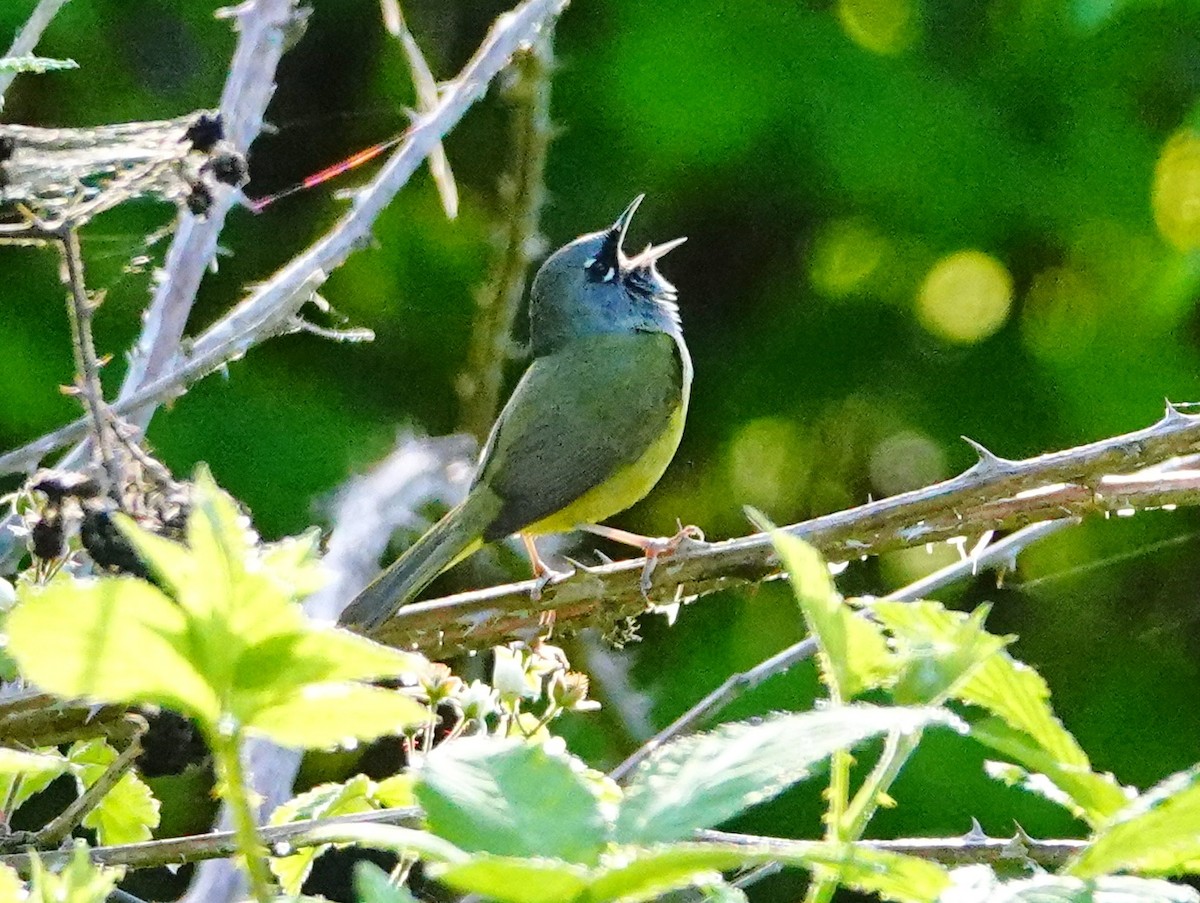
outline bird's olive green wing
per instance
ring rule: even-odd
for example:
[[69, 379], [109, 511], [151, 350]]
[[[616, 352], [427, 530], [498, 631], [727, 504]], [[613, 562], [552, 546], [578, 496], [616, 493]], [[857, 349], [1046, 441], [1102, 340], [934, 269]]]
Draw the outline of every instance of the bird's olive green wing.
[[[484, 532], [487, 542], [517, 532], [558, 512], [635, 462], [668, 430], [680, 424], [679, 410], [686, 402], [686, 367], [675, 339], [665, 333], [638, 332], [629, 334], [592, 336], [575, 341], [555, 353], [534, 359], [499, 417], [485, 450], [476, 482], [486, 484], [502, 501], [501, 511]], [[599, 515], [604, 518], [631, 505], [659, 478], [657, 472], [637, 497], [613, 500], [612, 510]]]

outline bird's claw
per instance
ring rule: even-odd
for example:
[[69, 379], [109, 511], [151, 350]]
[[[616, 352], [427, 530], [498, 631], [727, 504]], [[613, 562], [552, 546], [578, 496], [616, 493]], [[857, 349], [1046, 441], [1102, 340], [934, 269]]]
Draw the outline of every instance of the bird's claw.
[[565, 580], [573, 575], [574, 571], [557, 571], [543, 565], [535, 575], [534, 585], [530, 591], [530, 596], [533, 602], [540, 602], [543, 592], [548, 585]]
[[660, 558], [674, 555], [685, 542], [704, 542], [704, 532], [696, 525], [684, 525], [677, 521], [678, 530], [672, 537], [646, 537], [643, 548], [646, 560], [639, 579], [639, 587], [643, 598], [647, 603], [651, 602], [649, 595], [652, 584], [652, 578]]

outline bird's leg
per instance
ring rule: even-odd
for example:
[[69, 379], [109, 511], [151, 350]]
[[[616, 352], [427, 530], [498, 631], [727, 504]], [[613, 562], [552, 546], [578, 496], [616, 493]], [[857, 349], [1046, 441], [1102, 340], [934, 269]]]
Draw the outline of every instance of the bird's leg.
[[545, 587], [557, 579], [563, 579], [570, 576], [569, 572], [556, 571], [545, 563], [538, 552], [532, 535], [522, 532], [520, 535], [530, 561], [536, 583], [531, 595], [535, 602], [540, 600], [541, 594]]
[[670, 537], [649, 537], [627, 531], [601, 525], [584, 525], [582, 529], [613, 541], [639, 549], [647, 560], [640, 579], [640, 588], [644, 597], [648, 598], [653, 573], [660, 558], [674, 554], [685, 541], [704, 541], [704, 534], [699, 527], [692, 525], [685, 526], [679, 523], [677, 533]]

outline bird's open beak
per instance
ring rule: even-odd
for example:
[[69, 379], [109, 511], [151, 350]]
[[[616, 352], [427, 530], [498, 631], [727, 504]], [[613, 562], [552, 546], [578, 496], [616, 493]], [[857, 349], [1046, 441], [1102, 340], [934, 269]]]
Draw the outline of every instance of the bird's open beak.
[[623, 244], [628, 228], [637, 209], [644, 198], [645, 194], [639, 194], [609, 229], [604, 234], [604, 241], [598, 257], [603, 263], [606, 268], [610, 268], [619, 273], [627, 261], [623, 252]]

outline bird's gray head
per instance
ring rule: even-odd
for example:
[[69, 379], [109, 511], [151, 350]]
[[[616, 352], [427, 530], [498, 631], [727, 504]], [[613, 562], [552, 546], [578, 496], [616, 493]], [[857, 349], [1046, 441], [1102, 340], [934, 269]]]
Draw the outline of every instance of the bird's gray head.
[[609, 229], [583, 236], [558, 250], [545, 262], [534, 279], [530, 300], [531, 340], [535, 356], [551, 353], [576, 337], [638, 330], [678, 334], [680, 327], [674, 286], [658, 272], [655, 262], [686, 239], [680, 238], [647, 249], [632, 258], [626, 255], [622, 247], [630, 222], [644, 195], [639, 195]]

